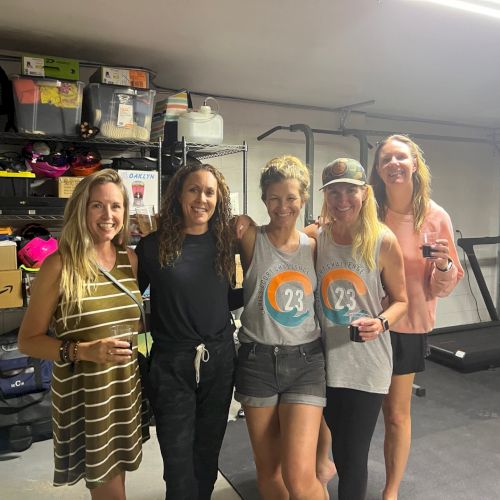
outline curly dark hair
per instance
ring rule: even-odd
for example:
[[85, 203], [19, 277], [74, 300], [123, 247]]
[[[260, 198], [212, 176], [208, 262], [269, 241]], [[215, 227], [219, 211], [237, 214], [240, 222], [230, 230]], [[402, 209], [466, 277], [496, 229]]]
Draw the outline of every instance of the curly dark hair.
[[161, 267], [174, 265], [181, 253], [185, 234], [184, 230], [185, 226], [182, 208], [179, 200], [186, 179], [191, 173], [201, 170], [209, 171], [215, 178], [217, 182], [217, 201], [215, 211], [209, 222], [209, 230], [214, 236], [216, 247], [216, 256], [214, 264], [217, 273], [221, 278], [225, 278], [234, 285], [235, 269], [235, 260], [234, 256], [235, 242], [234, 230], [231, 221], [232, 216], [231, 212], [230, 195], [229, 189], [222, 174], [213, 165], [201, 164], [189, 164], [178, 170], [169, 183], [163, 201], [160, 213], [159, 228], [159, 258]]

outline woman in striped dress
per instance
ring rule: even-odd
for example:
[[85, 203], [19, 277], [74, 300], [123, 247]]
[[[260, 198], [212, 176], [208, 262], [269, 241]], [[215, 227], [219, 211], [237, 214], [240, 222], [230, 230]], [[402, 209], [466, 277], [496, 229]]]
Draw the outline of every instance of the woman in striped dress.
[[[142, 459], [141, 408], [141, 393], [137, 354], [136, 335], [131, 335], [132, 344], [112, 332], [112, 325], [127, 325], [132, 334], [138, 333], [140, 311], [135, 301], [103, 275], [100, 268], [108, 271], [140, 301], [140, 297], [135, 278], [137, 262], [134, 252], [124, 246], [128, 228], [128, 197], [120, 178], [115, 171], [106, 168], [80, 181], [66, 206], [63, 227], [59, 243], [59, 250], [44, 261], [33, 288], [31, 300], [19, 332], [19, 344], [21, 351], [30, 356], [54, 361], [52, 385], [54, 454], [55, 463], [54, 485], [71, 485], [84, 478], [93, 499], [125, 499], [125, 471], [137, 470]], [[55, 331], [55, 338], [46, 334], [51, 322]]]

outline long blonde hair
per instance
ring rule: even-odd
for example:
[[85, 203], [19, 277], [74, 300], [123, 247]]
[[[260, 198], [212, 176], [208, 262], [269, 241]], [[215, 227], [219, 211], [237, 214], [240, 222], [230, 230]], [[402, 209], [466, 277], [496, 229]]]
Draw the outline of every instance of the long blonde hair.
[[420, 230], [425, 218], [430, 203], [431, 183], [431, 174], [424, 158], [423, 152], [419, 146], [406, 135], [396, 134], [388, 137], [379, 143], [376, 150], [372, 169], [369, 182], [373, 187], [376, 200], [378, 204], [378, 212], [381, 220], [385, 219], [387, 208], [387, 197], [385, 185], [378, 173], [377, 167], [379, 166], [381, 149], [389, 142], [396, 141], [407, 145], [409, 149], [416, 166], [416, 171], [412, 174], [413, 182], [413, 189], [412, 202], [414, 221], [414, 227], [416, 231]]
[[93, 240], [87, 224], [87, 207], [91, 191], [95, 186], [110, 183], [115, 184], [120, 190], [123, 196], [124, 212], [123, 225], [120, 231], [113, 239], [113, 243], [118, 246], [125, 245], [128, 234], [129, 205], [127, 192], [118, 173], [111, 169], [105, 169], [96, 172], [85, 178], [77, 185], [65, 208], [63, 228], [59, 240], [58, 249], [62, 264], [62, 268], [60, 284], [61, 308], [63, 323], [66, 327], [67, 316], [76, 311], [80, 313], [83, 299], [95, 286], [99, 272]]
[[209, 230], [214, 236], [216, 248], [215, 269], [218, 275], [227, 279], [229, 283], [233, 283], [235, 274], [234, 242], [234, 232], [231, 226], [231, 209], [229, 189], [222, 174], [213, 166], [206, 164], [188, 164], [177, 171], [169, 183], [165, 195], [160, 215], [159, 230], [159, 259], [161, 267], [172, 266], [181, 254], [183, 242], [185, 238], [184, 227], [184, 218], [180, 202], [180, 198], [186, 178], [192, 173], [201, 170], [209, 171], [215, 178], [217, 182], [217, 202], [214, 214], [209, 221]]
[[[361, 209], [352, 231], [353, 236], [352, 247], [352, 255], [356, 261], [365, 261], [369, 269], [372, 270], [376, 268], [377, 264], [375, 257], [375, 249], [381, 234], [388, 228], [378, 219], [376, 202], [372, 187], [368, 184], [357, 188], [365, 191], [365, 199], [363, 200]], [[329, 214], [325, 198], [322, 208], [322, 216], [325, 223], [324, 228], [331, 236], [335, 221]]]

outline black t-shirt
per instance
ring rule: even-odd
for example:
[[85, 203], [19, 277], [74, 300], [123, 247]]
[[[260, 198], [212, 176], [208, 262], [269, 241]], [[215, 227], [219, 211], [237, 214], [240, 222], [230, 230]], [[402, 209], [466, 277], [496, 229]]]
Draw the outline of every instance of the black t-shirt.
[[228, 302], [229, 282], [217, 275], [214, 265], [216, 251], [214, 239], [210, 231], [200, 235], [186, 235], [180, 256], [173, 266], [161, 267], [159, 261], [159, 238], [155, 231], [141, 240], [135, 250], [138, 256], [138, 279], [141, 293], [150, 285], [151, 315], [151, 331], [156, 348], [165, 349], [184, 346], [189, 348], [203, 342], [226, 339], [231, 337], [234, 327], [231, 320]]

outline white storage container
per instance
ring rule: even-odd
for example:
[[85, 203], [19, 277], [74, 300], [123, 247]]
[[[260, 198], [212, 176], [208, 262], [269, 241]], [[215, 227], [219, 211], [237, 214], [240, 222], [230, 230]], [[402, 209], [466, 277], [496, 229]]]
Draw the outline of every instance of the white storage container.
[[178, 140], [181, 141], [183, 136], [187, 142], [201, 144], [218, 145], [223, 142], [223, 120], [221, 115], [212, 111], [211, 107], [206, 104], [206, 100], [204, 105], [200, 107], [198, 111], [188, 111], [180, 115], [178, 121]]

